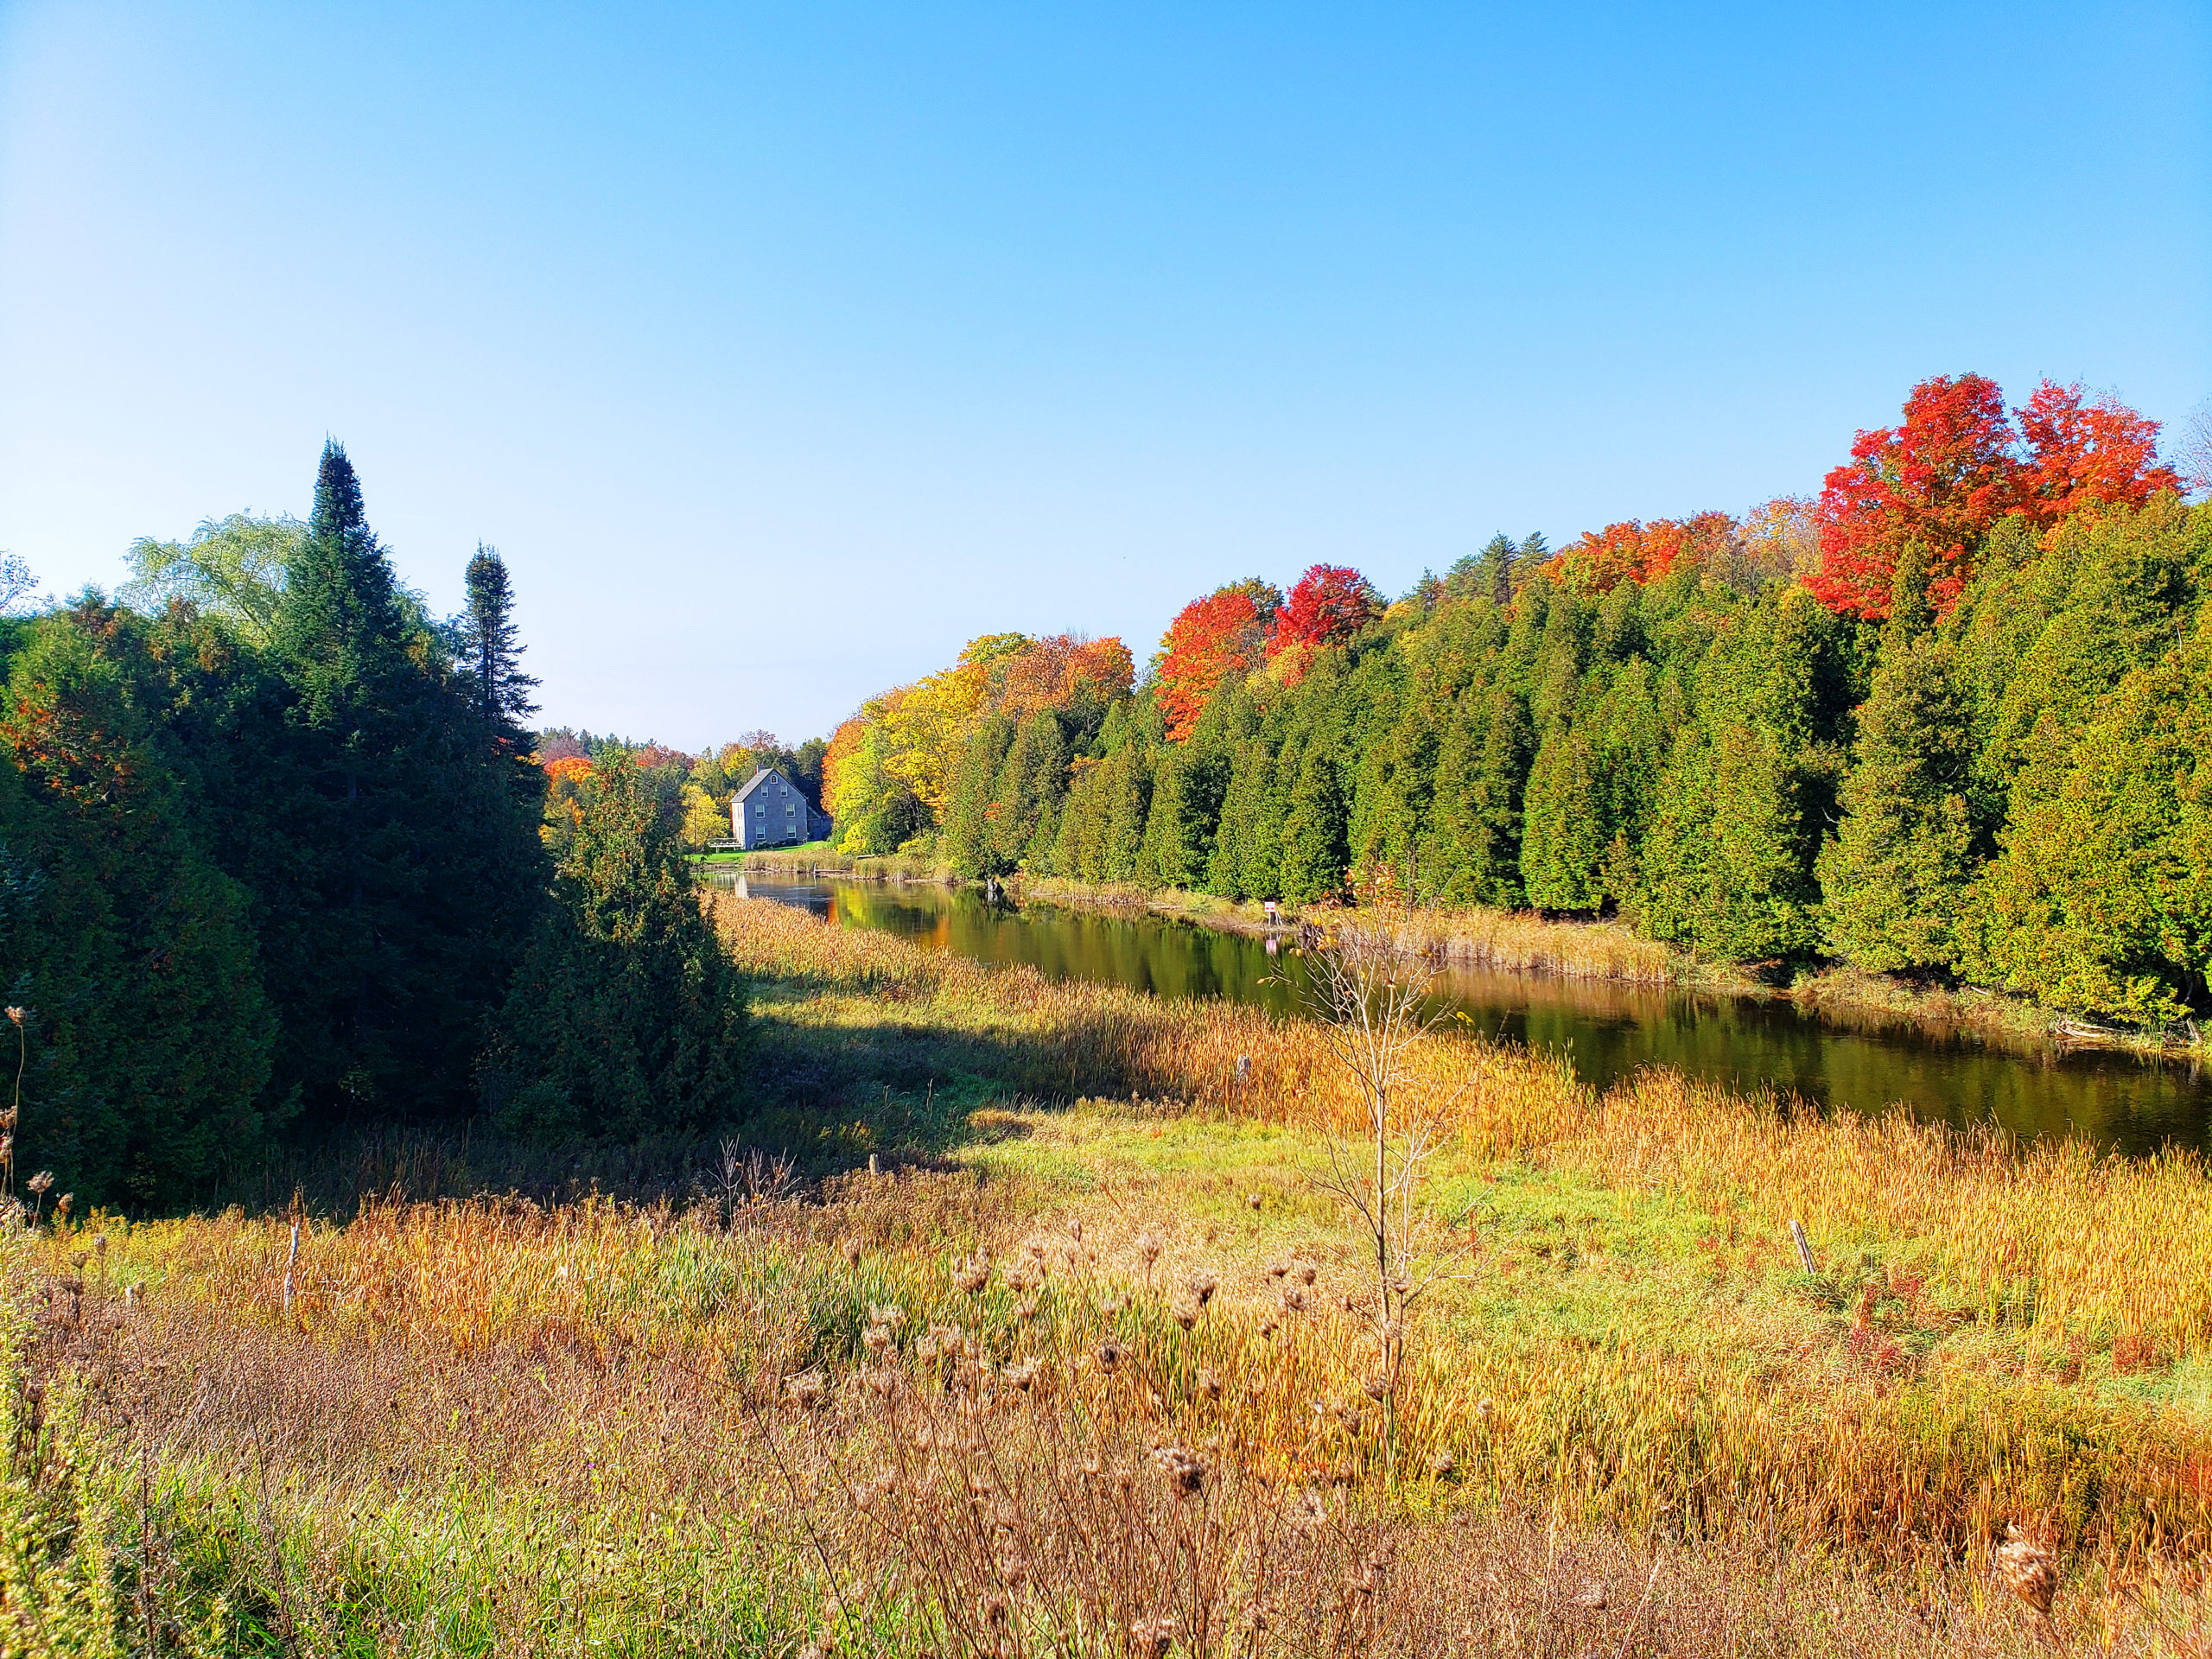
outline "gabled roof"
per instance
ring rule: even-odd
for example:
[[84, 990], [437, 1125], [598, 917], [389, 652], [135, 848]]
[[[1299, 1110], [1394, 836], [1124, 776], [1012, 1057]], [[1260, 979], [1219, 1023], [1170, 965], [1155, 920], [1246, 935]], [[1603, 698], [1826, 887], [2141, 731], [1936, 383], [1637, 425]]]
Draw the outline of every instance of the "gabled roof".
[[[741, 801], [745, 799], [766, 779], [772, 777], [781, 778], [781, 774], [772, 768], [760, 768], [737, 792], [734, 800]], [[791, 784], [787, 778], [783, 779], [797, 793], [797, 786]]]

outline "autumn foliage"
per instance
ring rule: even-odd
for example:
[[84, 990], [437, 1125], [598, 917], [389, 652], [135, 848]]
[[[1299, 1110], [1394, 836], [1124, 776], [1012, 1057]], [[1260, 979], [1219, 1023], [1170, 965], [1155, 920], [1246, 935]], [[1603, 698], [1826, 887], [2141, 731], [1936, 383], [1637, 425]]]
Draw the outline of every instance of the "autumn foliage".
[[1381, 598], [1371, 583], [1357, 569], [1317, 563], [1308, 568], [1275, 613], [1268, 648], [1271, 656], [1299, 645], [1325, 646], [1347, 639], [1382, 610]]
[[2045, 531], [2067, 515], [2091, 507], [2139, 507], [2160, 490], [2179, 489], [2179, 476], [2156, 460], [2157, 424], [2109, 398], [2085, 406], [2082, 388], [2044, 381], [2017, 416], [2007, 412], [2000, 389], [1984, 376], [1932, 378], [1912, 389], [1899, 426], [1859, 432], [1849, 461], [1827, 474], [1819, 505], [1821, 563], [1806, 584], [1830, 610], [1873, 621], [1888, 617], [1895, 566], [1907, 544], [1917, 543], [1929, 570], [1928, 598], [1938, 613], [1948, 610], [1967, 582], [1980, 543], [2001, 519], [2017, 515]]
[[1281, 595], [1272, 586], [1254, 581], [1224, 587], [1185, 606], [1167, 628], [1154, 665], [1154, 694], [1163, 713], [1168, 738], [1179, 742], [1189, 736], [1210, 696], [1227, 677], [1250, 671], [1261, 664]]
[[1726, 513], [1707, 511], [1684, 520], [1626, 521], [1610, 524], [1600, 531], [1586, 532], [1554, 558], [1546, 568], [1548, 575], [1582, 593], [1604, 593], [1624, 581], [1645, 582], [1660, 579], [1681, 564], [1711, 565], [1738, 529], [1734, 520]]

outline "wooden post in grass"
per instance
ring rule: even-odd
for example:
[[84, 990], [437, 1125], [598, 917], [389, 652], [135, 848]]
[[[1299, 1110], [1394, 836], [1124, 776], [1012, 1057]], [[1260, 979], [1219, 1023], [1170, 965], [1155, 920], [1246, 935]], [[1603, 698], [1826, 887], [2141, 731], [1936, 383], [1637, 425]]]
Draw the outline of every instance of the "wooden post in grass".
[[299, 1244], [300, 1225], [296, 1219], [291, 1224], [289, 1250], [283, 1280], [282, 1297], [283, 1316], [289, 1319], [291, 1312], [294, 1272]]
[[1800, 1220], [1793, 1217], [1789, 1224], [1805, 1274], [1809, 1277], [1816, 1276], [1817, 1271], [1807, 1233]]

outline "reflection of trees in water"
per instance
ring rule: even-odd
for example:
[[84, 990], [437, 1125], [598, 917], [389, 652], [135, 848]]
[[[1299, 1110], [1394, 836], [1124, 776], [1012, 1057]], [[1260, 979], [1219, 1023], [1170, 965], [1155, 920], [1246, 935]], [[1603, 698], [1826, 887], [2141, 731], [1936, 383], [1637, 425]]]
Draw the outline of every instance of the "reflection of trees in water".
[[[2102, 1145], [2143, 1151], [2167, 1140], [2202, 1146], [2212, 1139], [2212, 1081], [2200, 1066], [2150, 1062], [2116, 1053], [1993, 1047], [1964, 1029], [1929, 1029], [1885, 1012], [1808, 1010], [1784, 999], [1737, 997], [1609, 982], [1453, 969], [1440, 976], [1440, 989], [1482, 1034], [1569, 1055], [1580, 1077], [1603, 1090], [1648, 1066], [1667, 1066], [1747, 1092], [1768, 1089], [1828, 1109], [1879, 1110], [1901, 1101], [1922, 1116], [1961, 1125], [1993, 1121], [2023, 1139], [2078, 1132]], [[748, 891], [831, 915], [837, 922], [903, 935], [925, 947], [993, 962], [1027, 962], [1049, 976], [1116, 983], [1167, 997], [1223, 998], [1294, 1013], [1305, 967], [1293, 952], [1269, 955], [1262, 939], [1152, 916], [1125, 917], [1036, 905], [1016, 908], [966, 890], [861, 882], [804, 887], [750, 880]]]

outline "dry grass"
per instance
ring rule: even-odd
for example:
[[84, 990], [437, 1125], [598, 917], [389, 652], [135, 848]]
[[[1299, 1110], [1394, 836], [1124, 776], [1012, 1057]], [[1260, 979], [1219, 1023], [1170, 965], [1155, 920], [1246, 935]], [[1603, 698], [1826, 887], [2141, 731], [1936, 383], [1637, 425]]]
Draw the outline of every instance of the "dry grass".
[[[1640, 938], [1623, 923], [1550, 919], [1535, 912], [1475, 907], [1461, 910], [1427, 908], [1409, 912], [1381, 905], [1316, 911], [1304, 919], [1344, 931], [1391, 938], [1437, 960], [1501, 971], [1656, 985], [1716, 976], [1665, 944]], [[1074, 906], [1160, 913], [1234, 931], [1261, 932], [1269, 926], [1262, 906], [1180, 889], [1151, 889], [1131, 885], [1089, 885], [1048, 878], [1022, 878], [1019, 885], [1024, 897]], [[1732, 985], [1738, 976], [1724, 973], [1717, 976]]]
[[[39, 1302], [29, 1402], [90, 1394], [71, 1464], [16, 1458], [15, 1479], [50, 1491], [99, 1466], [129, 1474], [103, 1489], [125, 1623], [148, 1618], [168, 1651], [784, 1652], [805, 1642], [859, 1651], [1427, 1653], [2029, 1653], [2042, 1641], [2026, 1611], [1986, 1592], [1974, 1552], [1921, 1544], [1876, 1576], [1770, 1513], [1657, 1514], [1632, 1527], [1592, 1521], [1578, 1459], [1508, 1480], [1535, 1402], [1510, 1400], [1480, 1436], [1386, 1496], [1377, 1485], [1376, 1414], [1358, 1388], [1344, 1321], [1319, 1301], [1293, 1315], [1192, 1300], [1165, 1261], [1102, 1260], [1098, 1245], [1033, 1213], [1019, 1183], [910, 1172], [746, 1210], [726, 1229], [707, 1211], [474, 1204], [373, 1208], [346, 1227], [307, 1229], [289, 1318], [281, 1303], [289, 1224], [233, 1216], [56, 1236], [5, 1262], [10, 1291]], [[2057, 1613], [2068, 1639], [2169, 1653], [2208, 1611], [2202, 1579], [2146, 1551], [2075, 1551]], [[1640, 1430], [1624, 1395], [1584, 1446], [1632, 1446]]]
[[[1915, 1122], [1905, 1114], [1821, 1118], [1772, 1097], [1751, 1099], [1660, 1071], [1602, 1095], [1579, 1083], [1564, 1060], [1464, 1037], [1438, 1034], [1419, 1046], [1413, 1063], [1421, 1084], [1453, 1094], [1460, 1149], [1474, 1160], [1529, 1158], [1625, 1186], [1682, 1196], [1774, 1241], [1796, 1216], [1832, 1251], [1879, 1250], [1898, 1268], [2028, 1330], [2045, 1346], [2147, 1341], [2177, 1360], [2212, 1354], [2212, 1183], [2199, 1154], [2172, 1149], [2146, 1160], [2099, 1156], [2072, 1142], [2044, 1141], [2022, 1150], [1990, 1134], [1965, 1134]], [[1357, 1099], [1318, 1027], [1223, 1001], [1166, 1001], [1112, 986], [1052, 980], [1028, 966], [998, 967], [920, 949], [888, 935], [830, 927], [792, 908], [718, 895], [715, 911], [738, 959], [762, 978], [811, 988], [827, 1005], [854, 996], [911, 1023], [935, 1020], [998, 1037], [1009, 1057], [1010, 1088], [1065, 1098], [1119, 1086], [1174, 1108], [1290, 1125], [1357, 1124]]]
[[[1176, 1004], [940, 955], [728, 898], [715, 913], [759, 983], [771, 1055], [952, 1053], [992, 1067], [1002, 1093], [1091, 1098], [976, 1112], [957, 1166], [835, 1175], [798, 1196], [664, 1202], [406, 1201], [481, 1168], [432, 1143], [385, 1143], [345, 1167], [395, 1195], [304, 1220], [239, 1213], [128, 1225], [109, 1219], [0, 1243], [10, 1317], [0, 1581], [10, 1586], [0, 1618], [108, 1631], [81, 1651], [474, 1653], [864, 1651], [997, 1653], [2029, 1654], [2050, 1639], [1983, 1571], [1993, 1529], [2017, 1521], [2060, 1552], [2056, 1640], [2126, 1653], [2202, 1653], [2212, 1604], [2201, 1567], [2212, 1534], [2212, 1402], [2189, 1394], [2211, 1350], [2212, 1195], [2196, 1160], [2100, 1160], [2060, 1147], [2023, 1152], [1894, 1120], [1821, 1122], [1656, 1074], [1604, 1097], [1518, 1050], [1432, 1038], [1413, 1060], [1425, 1087], [1461, 1090], [1427, 1226], [1467, 1247], [1465, 1269], [1413, 1334], [1389, 1483], [1353, 1245], [1307, 1179], [1344, 1093], [1316, 1031], [1227, 1004]], [[817, 1082], [830, 1117], [868, 1104], [873, 1074], [833, 1069]], [[1820, 1274], [1797, 1271], [1784, 1229], [1794, 1214], [1819, 1241]]]

